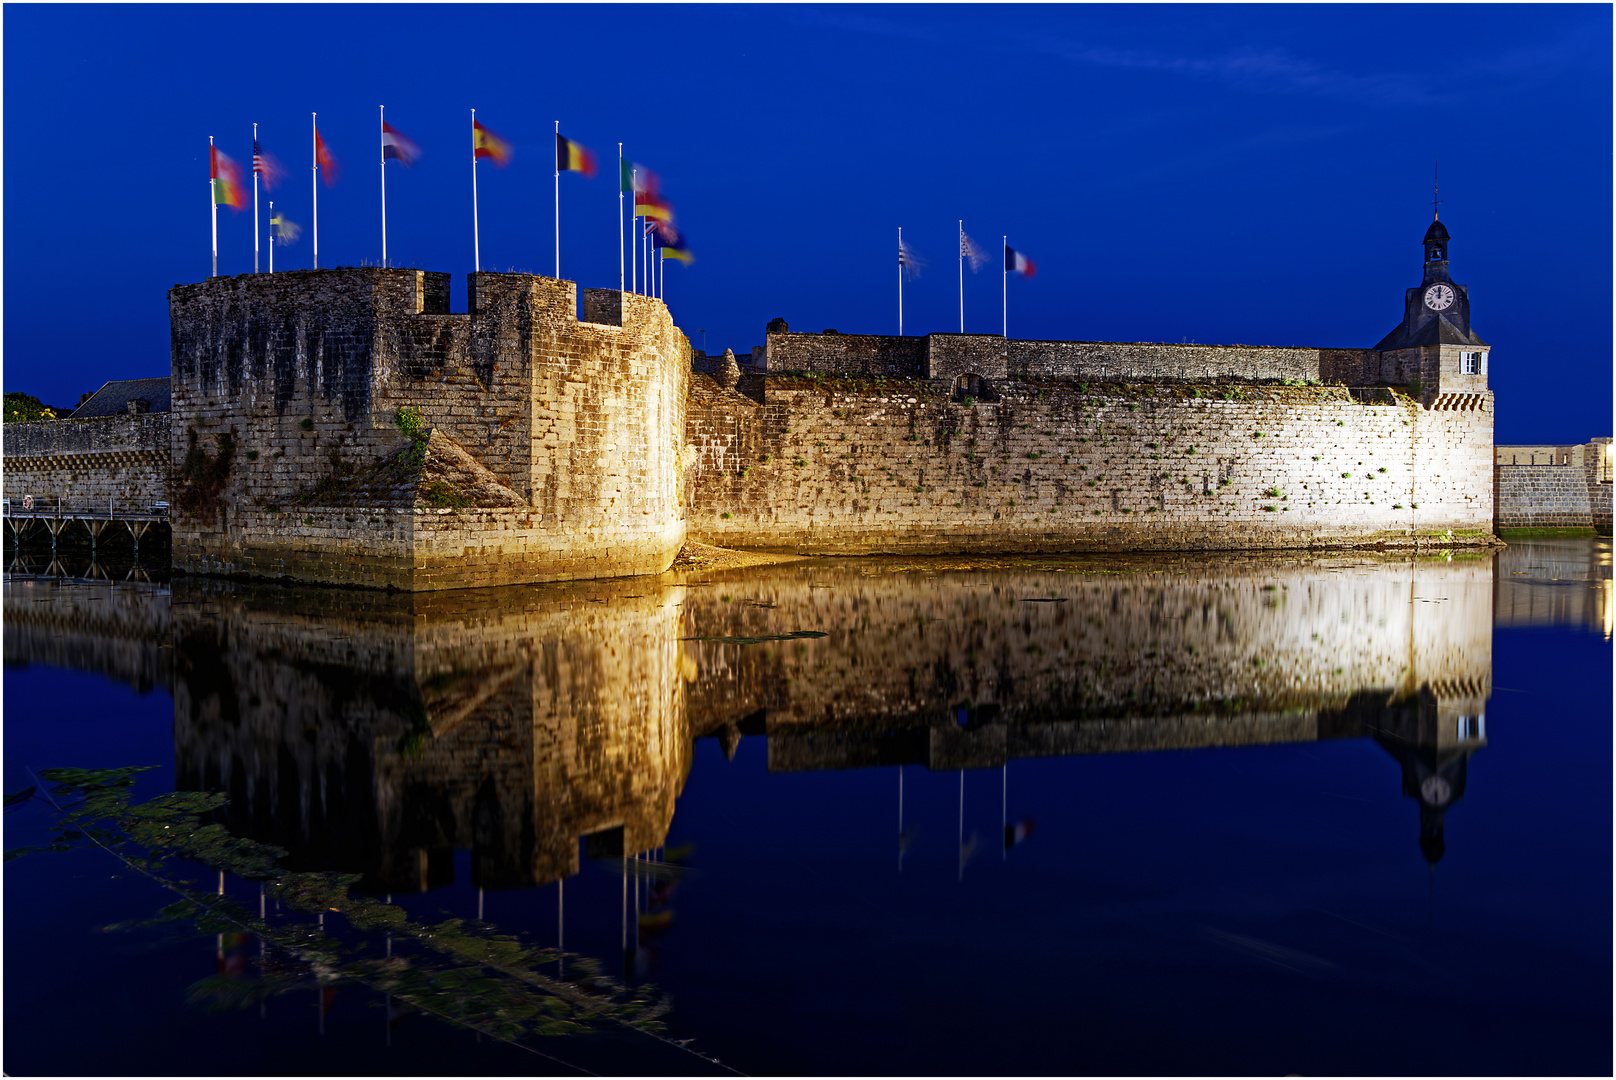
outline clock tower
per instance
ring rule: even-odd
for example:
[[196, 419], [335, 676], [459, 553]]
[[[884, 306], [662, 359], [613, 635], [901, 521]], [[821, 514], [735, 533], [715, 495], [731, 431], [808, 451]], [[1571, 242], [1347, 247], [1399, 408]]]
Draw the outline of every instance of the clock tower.
[[1489, 346], [1471, 329], [1468, 288], [1453, 281], [1449, 273], [1449, 232], [1435, 216], [1423, 239], [1423, 273], [1420, 285], [1406, 290], [1404, 320], [1374, 347], [1380, 353], [1382, 382], [1420, 387], [1418, 394], [1428, 406], [1439, 393], [1486, 394]]

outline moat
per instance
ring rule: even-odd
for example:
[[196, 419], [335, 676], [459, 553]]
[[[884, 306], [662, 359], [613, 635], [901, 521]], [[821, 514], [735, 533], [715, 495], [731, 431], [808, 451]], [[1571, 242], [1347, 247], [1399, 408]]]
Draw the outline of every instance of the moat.
[[[286, 854], [267, 878], [191, 864], [173, 876], [261, 921], [256, 935], [175, 917], [145, 925], [175, 896], [93, 846], [31, 853], [7, 865], [6, 1072], [13, 1074], [805, 1074], [1608, 1074], [1611, 1064], [1612, 555], [1608, 538], [1421, 554], [1058, 556], [817, 559], [586, 582], [403, 594], [240, 583], [102, 566], [12, 564], [4, 586], [7, 849], [43, 844], [57, 815], [42, 769], [156, 766], [133, 779], [137, 802], [179, 789], [227, 796], [206, 821]], [[401, 930], [369, 932], [357, 912], [387, 906], [415, 926], [459, 918], [470, 935], [513, 935], [543, 953], [532, 979], [586, 989], [595, 970], [627, 998], [664, 1002], [663, 1030], [602, 1023], [594, 1033], [518, 1037], [447, 1019], [458, 984]], [[301, 914], [276, 891], [286, 875], [341, 873], [349, 897]], [[432, 992], [377, 990], [382, 950], [434, 978]], [[301, 918], [330, 958], [322, 967], [288, 937]]]

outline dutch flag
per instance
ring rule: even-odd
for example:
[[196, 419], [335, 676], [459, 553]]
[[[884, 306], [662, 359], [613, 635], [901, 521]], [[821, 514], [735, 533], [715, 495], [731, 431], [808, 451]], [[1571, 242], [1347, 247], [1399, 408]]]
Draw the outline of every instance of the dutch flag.
[[382, 134], [383, 160], [398, 160], [402, 165], [409, 166], [421, 155], [420, 147], [384, 120]]

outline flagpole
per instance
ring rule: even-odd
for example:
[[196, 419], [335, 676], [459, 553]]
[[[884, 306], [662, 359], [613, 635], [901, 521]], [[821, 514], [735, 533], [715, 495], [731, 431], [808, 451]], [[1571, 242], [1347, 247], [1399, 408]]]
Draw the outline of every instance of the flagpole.
[[311, 185], [313, 196], [312, 261], [314, 269], [318, 269], [318, 150], [317, 113], [311, 112], [311, 130], [314, 154], [314, 163], [311, 167]]
[[474, 271], [480, 271], [480, 246], [478, 226], [478, 218], [476, 152], [477, 147], [476, 136], [475, 108], [470, 110], [473, 122], [473, 156], [472, 160], [473, 174], [473, 203], [474, 235]]
[[[630, 290], [638, 292], [639, 277], [638, 258], [638, 237], [631, 237], [629, 242], [630, 262]], [[631, 187], [636, 190], [631, 194], [637, 194], [637, 169], [631, 169]], [[630, 219], [636, 228], [638, 227], [638, 217], [631, 213]]]
[[217, 208], [216, 179], [214, 175], [217, 169], [213, 137], [209, 135], [210, 151], [210, 180], [209, 184], [210, 198], [210, 211], [212, 226], [212, 268], [211, 277], [217, 277]]
[[904, 270], [902, 232], [901, 227], [898, 227], [898, 236], [900, 243], [900, 256], [898, 268], [898, 293], [899, 305], [898, 322], [899, 336], [903, 336], [903, 278]]
[[965, 331], [963, 304], [963, 267], [965, 244], [962, 219], [959, 223], [958, 259], [959, 263], [959, 295], [960, 329], [962, 335]]
[[257, 136], [257, 126], [256, 121], [253, 125], [253, 146], [254, 156], [253, 179], [254, 233], [254, 273], [259, 273], [259, 219], [258, 196], [258, 175], [257, 160], [259, 156]]
[[619, 141], [619, 170], [618, 174], [619, 184], [619, 210], [618, 217], [620, 257], [619, 290], [621, 294], [624, 288], [624, 273], [625, 265], [623, 215], [623, 194], [621, 189], [622, 167], [622, 143]]
[[560, 280], [559, 255], [560, 251], [559, 234], [559, 156], [560, 149], [559, 140], [559, 120], [555, 120], [555, 132], [557, 139], [555, 150], [556, 155], [554, 179], [555, 189], [555, 279]]
[[1002, 334], [1007, 339], [1007, 260], [1003, 253], [1008, 251], [1007, 235], [1002, 237], [1001, 270]]
[[[273, 262], [274, 236], [272, 231], [268, 262], [269, 266], [269, 273], [273, 275]], [[273, 222], [273, 201], [269, 200], [269, 208], [271, 215], [271, 219]]]
[[385, 176], [385, 127], [384, 106], [379, 106], [379, 120], [381, 124], [382, 153], [381, 164], [381, 208], [382, 230], [382, 265], [385, 269], [388, 265], [386, 215]]

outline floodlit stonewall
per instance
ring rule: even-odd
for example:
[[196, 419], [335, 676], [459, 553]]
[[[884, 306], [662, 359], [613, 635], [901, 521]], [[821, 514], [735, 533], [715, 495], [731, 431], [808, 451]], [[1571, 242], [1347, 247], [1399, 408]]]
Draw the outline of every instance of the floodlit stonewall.
[[[448, 312], [448, 275], [412, 270], [360, 268], [220, 278], [170, 291], [173, 367], [174, 560], [178, 569], [408, 589], [433, 589], [658, 572], [667, 568], [685, 538], [677, 482], [690, 349], [660, 302], [640, 296], [578, 292], [574, 283], [521, 274], [476, 273], [468, 276], [469, 314]], [[479, 506], [449, 486], [427, 488], [413, 440], [428, 434], [447, 436], [516, 496]], [[397, 479], [396, 497], [358, 502], [343, 495], [359, 477], [374, 482], [378, 472]], [[400, 410], [418, 413], [414, 435], [399, 424]]]

